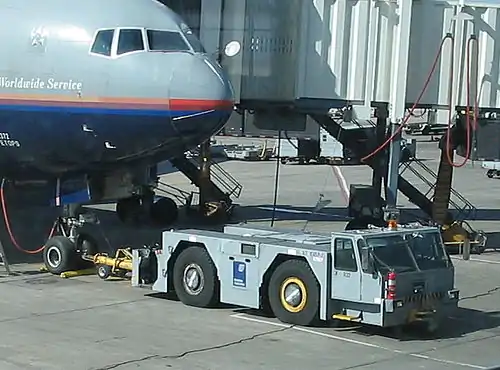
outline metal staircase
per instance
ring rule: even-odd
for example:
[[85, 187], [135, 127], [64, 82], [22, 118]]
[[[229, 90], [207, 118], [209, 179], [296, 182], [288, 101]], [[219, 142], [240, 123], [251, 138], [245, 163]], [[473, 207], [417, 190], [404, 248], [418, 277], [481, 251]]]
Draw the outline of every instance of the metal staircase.
[[[437, 174], [421, 161], [406, 162], [402, 166], [398, 180], [398, 190], [429, 217], [433, 219], [436, 217], [438, 222], [456, 221], [455, 217], [448, 209], [448, 200], [452, 194], [456, 199], [451, 204], [457, 209], [462, 217], [469, 217], [474, 214], [476, 208], [455, 190], [450, 190], [452, 174], [452, 167], [448, 165], [445, 152], [441, 158], [439, 169]], [[371, 122], [348, 124], [324, 114], [311, 114], [310, 116], [322, 127], [360, 158], [370, 153], [376, 145], [374, 141], [376, 137], [375, 131], [377, 126]], [[387, 168], [379, 166], [371, 157], [366, 163], [376, 172], [386, 175]], [[423, 191], [416, 187], [415, 183], [423, 181], [427, 188]], [[433, 199], [439, 199], [440, 202], [433, 203]], [[427, 175], [421, 175], [422, 168]], [[409, 172], [415, 176], [408, 178]], [[434, 195], [429, 195], [434, 189]]]
[[453, 221], [461, 221], [474, 218], [477, 210], [472, 203], [452, 187], [453, 168], [448, 161], [444, 150], [441, 155], [437, 173], [421, 160], [416, 159], [410, 162], [400, 163], [400, 176], [406, 172], [406, 179], [413, 177], [418, 181], [411, 181], [415, 184], [418, 183], [422, 184], [425, 189], [421, 189], [423, 195], [432, 202], [431, 215], [432, 219], [439, 225], [449, 224], [452, 220], [449, 219], [449, 205], [455, 210]]
[[[222, 201], [229, 205], [233, 203], [233, 198], [239, 198], [243, 187], [239, 182], [218, 164], [214, 161], [210, 161], [210, 177], [209, 188], [208, 190], [213, 201]], [[178, 157], [170, 160], [173, 166], [183, 173], [193, 184], [199, 188], [202, 186], [201, 173], [201, 165], [198, 163], [197, 158]]]

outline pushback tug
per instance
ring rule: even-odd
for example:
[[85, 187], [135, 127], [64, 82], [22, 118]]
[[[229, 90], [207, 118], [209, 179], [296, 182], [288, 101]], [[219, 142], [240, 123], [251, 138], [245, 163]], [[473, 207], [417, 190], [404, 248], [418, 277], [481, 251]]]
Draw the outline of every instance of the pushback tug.
[[[384, 327], [397, 327], [416, 322], [423, 323], [430, 332], [436, 330], [440, 322], [458, 305], [459, 291], [454, 288], [454, 266], [446, 251], [438, 228], [423, 226], [418, 224], [398, 225], [395, 220], [390, 220], [387, 226], [322, 234], [261, 227], [239, 226], [226, 226], [223, 232], [195, 230], [165, 231], [162, 235], [162, 245], [134, 250], [121, 260], [99, 256], [93, 256], [99, 267], [110, 266], [116, 271], [132, 269], [132, 286], [151, 285], [152, 290], [158, 292], [174, 292], [185, 305], [208, 308], [217, 302], [270, 311], [282, 322], [300, 325], [311, 325], [320, 320], [344, 320]], [[101, 276], [105, 279], [110, 273]]]

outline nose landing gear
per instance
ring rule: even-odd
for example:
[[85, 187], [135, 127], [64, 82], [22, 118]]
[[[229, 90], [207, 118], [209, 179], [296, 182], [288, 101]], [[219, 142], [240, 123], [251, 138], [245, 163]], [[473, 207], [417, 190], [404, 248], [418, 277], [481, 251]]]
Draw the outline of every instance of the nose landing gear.
[[85, 257], [92, 256], [98, 252], [98, 243], [90, 234], [80, 231], [85, 224], [98, 224], [98, 221], [94, 214], [82, 212], [78, 207], [71, 206], [65, 210], [65, 214], [57, 219], [55, 226], [58, 234], [47, 240], [43, 252], [43, 258], [45, 266], [50, 273], [55, 274], [60, 274], [67, 271], [82, 269], [91, 265], [90, 260]]

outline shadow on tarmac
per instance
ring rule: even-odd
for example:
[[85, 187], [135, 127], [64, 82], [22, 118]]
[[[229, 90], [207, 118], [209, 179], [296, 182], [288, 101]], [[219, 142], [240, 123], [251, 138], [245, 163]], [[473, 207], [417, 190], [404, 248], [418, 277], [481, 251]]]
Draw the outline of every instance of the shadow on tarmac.
[[[475, 332], [494, 329], [500, 327], [500, 311], [487, 312], [466, 308], [459, 307], [454, 313], [452, 317], [445, 318], [440, 327], [436, 332], [432, 334], [427, 332], [423, 325], [410, 325], [402, 329], [386, 328], [334, 320], [330, 322], [322, 322], [315, 325], [316, 329], [331, 329], [338, 333], [346, 332], [356, 334], [365, 337], [380, 336], [404, 342], [407, 341], [434, 341], [437, 339], [450, 339], [459, 338]], [[274, 314], [266, 313], [261, 310], [235, 308], [234, 312], [268, 320], [274, 321]]]
[[500, 327], [500, 311], [486, 312], [473, 309], [459, 307], [451, 318], [445, 318], [440, 327], [435, 333], [428, 333], [423, 325], [417, 325], [409, 326], [401, 330], [390, 330], [380, 328], [366, 327], [355, 328], [355, 332], [365, 336], [383, 336], [401, 341], [434, 341], [437, 339], [450, 339], [459, 338], [477, 332], [494, 329]]

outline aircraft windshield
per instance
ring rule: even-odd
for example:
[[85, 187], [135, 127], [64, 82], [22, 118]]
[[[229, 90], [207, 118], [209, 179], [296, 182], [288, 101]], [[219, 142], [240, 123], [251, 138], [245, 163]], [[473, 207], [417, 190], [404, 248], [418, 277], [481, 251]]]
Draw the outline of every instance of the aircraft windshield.
[[189, 46], [182, 37], [181, 33], [174, 31], [152, 30], [147, 30], [147, 35], [149, 46], [150, 51], [161, 51], [165, 52], [172, 51], [191, 51]]
[[449, 264], [449, 258], [446, 253], [441, 242], [440, 235], [436, 232], [427, 232], [423, 233], [413, 232], [384, 236], [368, 237], [365, 240], [368, 249], [373, 250], [373, 258], [375, 263], [381, 272], [385, 272], [392, 268], [396, 272], [406, 272], [419, 270], [428, 270], [438, 268], [446, 268]]

